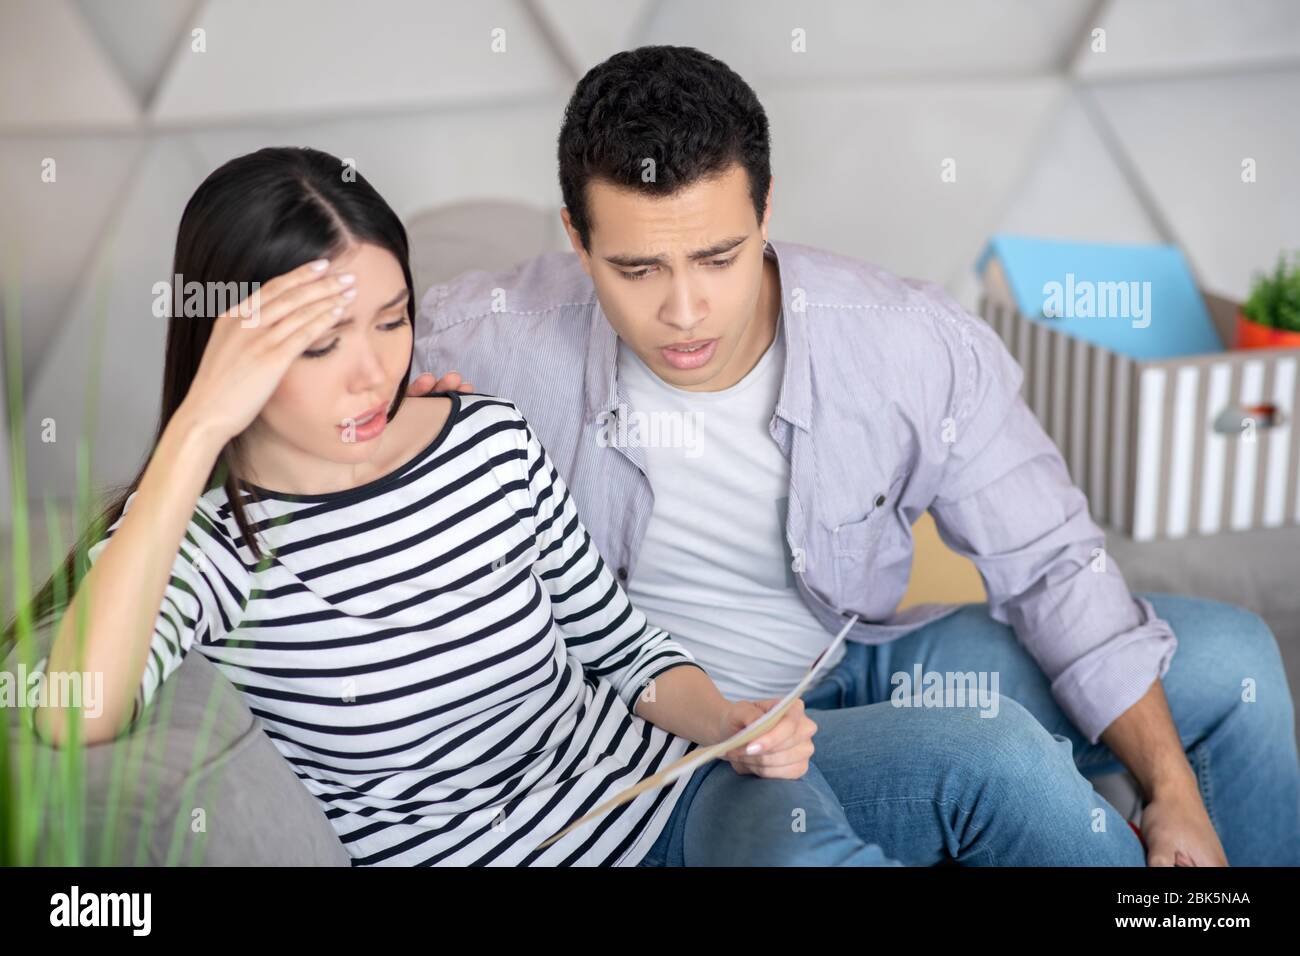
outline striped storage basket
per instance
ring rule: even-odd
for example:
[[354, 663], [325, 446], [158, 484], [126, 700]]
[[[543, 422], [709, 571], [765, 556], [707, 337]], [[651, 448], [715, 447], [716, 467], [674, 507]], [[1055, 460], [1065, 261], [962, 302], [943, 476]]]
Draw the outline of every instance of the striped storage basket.
[[[1011, 303], [984, 293], [979, 309], [1024, 370], [1023, 396], [1062, 453], [1075, 483], [1087, 494], [1094, 519], [1142, 541], [1300, 524], [1300, 438], [1293, 435], [1293, 415], [1300, 402], [1300, 348], [1234, 350], [1162, 360], [1134, 360], [1050, 328], [1050, 319], [1028, 320]], [[1203, 295], [1223, 341], [1230, 343], [1237, 304], [1217, 296]]]

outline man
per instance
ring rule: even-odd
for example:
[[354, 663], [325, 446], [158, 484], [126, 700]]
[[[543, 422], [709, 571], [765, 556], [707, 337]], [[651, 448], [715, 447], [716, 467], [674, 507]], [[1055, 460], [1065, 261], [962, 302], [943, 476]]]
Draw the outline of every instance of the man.
[[[925, 806], [910, 818], [907, 800], [944, 801], [930, 772], [965, 759], [948, 734], [971, 723], [941, 723], [931, 675], [967, 674], [992, 684], [1002, 707], [975, 760], [987, 768], [1042, 754], [1045, 740], [1072, 755], [1046, 780], [1022, 761], [1023, 787], [1079, 784], [1081, 775], [1128, 767], [1143, 790], [1142, 836], [1150, 865], [1300, 864], [1300, 784], [1291, 701], [1275, 639], [1257, 615], [1212, 601], [1130, 593], [1060, 456], [1019, 395], [1023, 373], [988, 325], [968, 314], [939, 287], [817, 249], [767, 241], [773, 195], [767, 117], [752, 90], [722, 62], [690, 48], [648, 47], [615, 55], [583, 76], [566, 109], [559, 141], [562, 218], [575, 254], [545, 254], [503, 274], [471, 273], [429, 290], [419, 312], [415, 365], [431, 373], [456, 367], [479, 390], [516, 401], [558, 467], [599, 550], [642, 611], [686, 645], [729, 697], [772, 697], [786, 693], [849, 614], [862, 616], [829, 676], [804, 697], [819, 725], [814, 762], [844, 806], [879, 808], [858, 824], [892, 856], [911, 860]], [[912, 522], [929, 509], [946, 544], [977, 563], [989, 596], [988, 605], [926, 606], [895, 613], [909, 579]], [[428, 373], [411, 384], [418, 394], [434, 384]], [[436, 384], [440, 391], [461, 385], [454, 373]], [[1017, 705], [1035, 720], [1007, 719]]]

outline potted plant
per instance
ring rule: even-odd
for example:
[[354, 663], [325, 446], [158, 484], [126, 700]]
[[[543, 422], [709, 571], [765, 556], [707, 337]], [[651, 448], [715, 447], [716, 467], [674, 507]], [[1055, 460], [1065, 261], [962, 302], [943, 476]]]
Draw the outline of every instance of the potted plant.
[[1296, 254], [1294, 263], [1287, 269], [1284, 256], [1280, 255], [1275, 269], [1271, 275], [1257, 274], [1248, 300], [1241, 306], [1237, 318], [1235, 348], [1300, 347], [1300, 253]]

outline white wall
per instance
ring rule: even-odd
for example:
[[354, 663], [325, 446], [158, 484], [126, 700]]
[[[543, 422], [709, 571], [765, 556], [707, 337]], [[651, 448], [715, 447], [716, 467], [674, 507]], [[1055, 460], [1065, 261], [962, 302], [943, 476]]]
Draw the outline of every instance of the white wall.
[[[512, 199], [556, 209], [554, 142], [564, 101], [581, 71], [618, 49], [650, 42], [693, 44], [726, 60], [755, 86], [772, 119], [776, 184], [773, 233], [872, 259], [902, 273], [937, 279], [973, 306], [972, 262], [991, 231], [1031, 232], [1067, 238], [1179, 242], [1207, 288], [1243, 297], [1254, 271], [1271, 266], [1280, 248], [1300, 248], [1300, 126], [1300, 4], [1279, 0], [952, 0], [785, 2], [778, 0], [442, 0], [277, 0], [0, 0], [0, 246], [4, 278], [21, 292], [22, 355], [29, 481], [34, 500], [73, 495], [77, 435], [93, 428], [96, 484], [125, 482], [139, 465], [156, 419], [164, 326], [149, 313], [152, 283], [167, 278], [176, 223], [190, 191], [219, 162], [262, 145], [307, 144], [350, 157], [404, 217], [434, 205], [470, 199]], [[1255, 158], [1259, 181], [1241, 183], [1240, 163]], [[940, 164], [956, 160], [957, 182], [940, 182]], [[99, 388], [88, 396], [92, 354], [99, 355]], [[56, 422], [58, 441], [37, 440], [46, 420]], [[493, 29], [505, 30], [505, 53], [490, 50]], [[40, 180], [45, 159], [56, 160], [56, 182]], [[1106, 52], [1091, 49], [1096, 28], [1105, 30]], [[194, 29], [204, 30], [205, 52], [191, 48]], [[791, 49], [801, 30], [806, 52]]]

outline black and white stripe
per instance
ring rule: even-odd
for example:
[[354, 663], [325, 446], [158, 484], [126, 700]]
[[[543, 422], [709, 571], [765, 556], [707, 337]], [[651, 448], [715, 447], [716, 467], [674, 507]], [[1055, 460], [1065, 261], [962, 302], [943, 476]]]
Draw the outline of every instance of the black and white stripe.
[[631, 606], [582, 525], [567, 487], [514, 404], [489, 396], [451, 395], [453, 410], [442, 432], [416, 457], [388, 475], [349, 491], [317, 495], [264, 494], [261, 503], [245, 498], [259, 541], [274, 556], [256, 565], [219, 487], [202, 496], [173, 568], [136, 704], [141, 710], [195, 644], [239, 687], [277, 747], [325, 811], [356, 865], [635, 864], [659, 834], [687, 780], [641, 796], [538, 853], [536, 845], [583, 813], [692, 750], [695, 745], [632, 715], [631, 707], [648, 679], [694, 658]]

